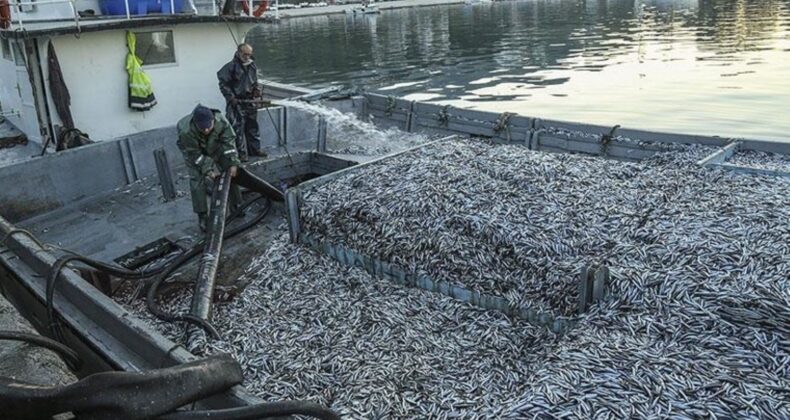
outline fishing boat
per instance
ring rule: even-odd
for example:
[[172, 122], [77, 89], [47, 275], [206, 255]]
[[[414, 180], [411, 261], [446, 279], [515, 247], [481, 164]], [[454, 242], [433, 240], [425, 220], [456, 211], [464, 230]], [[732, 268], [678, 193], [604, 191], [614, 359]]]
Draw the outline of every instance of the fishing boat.
[[346, 9], [346, 13], [355, 14], [379, 14], [381, 11], [376, 4], [363, 4], [362, 5], [353, 7], [349, 9]]
[[[4, 296], [42, 332], [49, 335], [53, 314], [62, 325], [64, 343], [75, 350], [85, 362], [76, 374], [81, 377], [101, 371], [142, 372], [195, 361], [195, 356], [120, 302], [114, 292], [120, 282], [100, 270], [58, 266], [64, 248], [91, 259], [134, 270], [183, 253], [201, 240], [186, 194], [185, 166], [175, 142], [175, 122], [200, 103], [219, 109], [225, 104], [216, 88], [215, 71], [229, 59], [236, 45], [260, 18], [220, 16], [213, 3], [198, 6], [198, 15], [183, 15], [183, 3], [171, 2], [167, 13], [151, 15], [146, 7], [127, 0], [118, 5], [98, 3], [102, 19], [82, 18], [71, 1], [55, 1], [45, 3], [27, 2], [15, 4], [9, 27], [0, 31], [2, 47], [0, 99], [8, 144], [0, 153], [15, 155], [0, 162], [0, 233], [0, 287]], [[350, 146], [328, 132], [332, 118], [361, 121], [372, 126], [441, 141], [457, 135], [542, 153], [579, 155], [611, 162], [641, 162], [679, 146], [706, 147], [707, 154], [697, 165], [743, 176], [789, 178], [788, 169], [745, 165], [734, 158], [743, 153], [790, 156], [790, 143], [670, 133], [543, 119], [532, 116], [471, 110], [373, 93], [332, 88], [311, 90], [264, 80], [264, 95], [273, 105], [257, 111], [264, 145], [271, 157], [248, 164], [247, 170], [285, 193], [284, 204], [260, 205], [261, 219], [242, 219], [252, 233], [243, 241], [226, 243], [217, 282], [232, 296], [239, 293], [233, 282], [274, 236], [283, 218], [292, 241], [312, 246], [339, 262], [490, 309], [522, 314], [504, 301], [398, 271], [386, 263], [332, 244], [314, 242], [300, 218], [306, 188], [334, 181], [339, 176], [403, 154], [423, 144], [396, 150], [371, 145], [367, 134]], [[156, 104], [145, 110], [130, 108], [128, 75], [123, 69], [130, 53], [139, 56], [154, 88]], [[225, 408], [255, 405], [262, 401], [239, 384], [198, 400], [196, 408]], [[574, 326], [571, 318], [556, 317], [523, 308], [523, 317], [536, 326], [562, 334]], [[57, 152], [55, 146], [64, 142], [64, 127], [81, 131], [90, 141]], [[603, 296], [597, 279], [583, 276], [580, 287], [589, 287], [589, 299], [579, 304], [587, 309]], [[378, 13], [367, 7], [357, 13]]]

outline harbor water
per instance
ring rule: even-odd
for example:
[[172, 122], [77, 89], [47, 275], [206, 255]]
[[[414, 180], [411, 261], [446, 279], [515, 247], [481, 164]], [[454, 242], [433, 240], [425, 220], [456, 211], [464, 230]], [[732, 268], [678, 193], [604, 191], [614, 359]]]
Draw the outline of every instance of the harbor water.
[[260, 25], [249, 34], [264, 78], [309, 87], [320, 87], [332, 84], [357, 86], [414, 99], [497, 112], [515, 112], [529, 116], [684, 133], [789, 141], [790, 121], [786, 109], [790, 93], [790, 0], [650, 0], [644, 1], [622, 0], [525, 0], [396, 10], [366, 16], [332, 15], [287, 19], [277, 25]]

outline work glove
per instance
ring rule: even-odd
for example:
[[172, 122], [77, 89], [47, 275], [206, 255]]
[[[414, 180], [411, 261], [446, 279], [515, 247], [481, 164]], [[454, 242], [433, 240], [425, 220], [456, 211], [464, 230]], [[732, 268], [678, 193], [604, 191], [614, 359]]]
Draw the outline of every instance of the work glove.
[[218, 171], [214, 170], [210, 170], [210, 171], [206, 173], [206, 179], [210, 181], [212, 181], [220, 175]]

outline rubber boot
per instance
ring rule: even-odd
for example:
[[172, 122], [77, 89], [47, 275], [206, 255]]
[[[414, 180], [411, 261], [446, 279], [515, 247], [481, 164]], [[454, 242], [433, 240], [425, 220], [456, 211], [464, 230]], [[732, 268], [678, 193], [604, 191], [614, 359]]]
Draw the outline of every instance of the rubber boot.
[[207, 226], [207, 213], [197, 213], [198, 217], [198, 222], [199, 228], [202, 232], [206, 232]]

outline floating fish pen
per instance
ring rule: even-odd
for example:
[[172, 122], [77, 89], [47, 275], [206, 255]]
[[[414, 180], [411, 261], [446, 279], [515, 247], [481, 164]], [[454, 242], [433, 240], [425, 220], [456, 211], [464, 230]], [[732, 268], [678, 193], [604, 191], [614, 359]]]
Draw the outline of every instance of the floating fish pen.
[[[790, 258], [790, 180], [697, 165], [716, 148], [688, 145], [684, 151], [656, 155], [639, 163], [531, 151], [522, 146], [494, 144], [490, 141], [447, 138], [305, 182], [288, 190], [288, 226], [243, 274], [248, 286], [235, 300], [217, 306], [214, 320], [224, 339], [184, 342], [195, 355], [230, 352], [243, 364], [247, 388], [262, 399], [313, 399], [351, 418], [518, 418], [569, 415], [575, 417], [647, 417], [656, 413], [685, 416], [787, 418], [786, 390], [790, 384]], [[580, 273], [593, 267], [608, 267], [607, 294], [580, 311]], [[159, 325], [167, 336], [180, 341], [183, 331], [171, 325]], [[168, 305], [183, 308], [188, 300], [183, 296]]]

